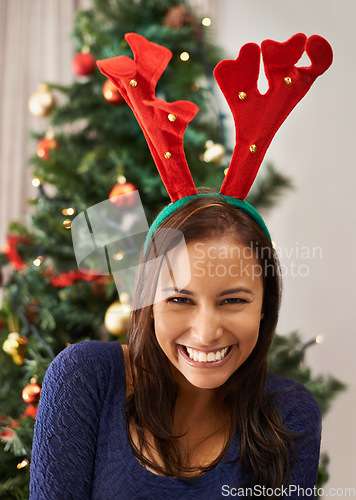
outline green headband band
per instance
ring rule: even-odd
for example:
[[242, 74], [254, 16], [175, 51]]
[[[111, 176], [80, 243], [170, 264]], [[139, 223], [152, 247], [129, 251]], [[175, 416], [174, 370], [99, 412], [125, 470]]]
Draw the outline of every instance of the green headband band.
[[201, 193], [199, 194], [185, 197], [180, 199], [173, 203], [171, 203], [162, 210], [151, 225], [147, 234], [144, 246], [144, 254], [145, 254], [149, 243], [155, 231], [158, 227], [169, 215], [189, 201], [197, 197], [208, 196], [218, 196], [222, 197], [230, 204], [240, 209], [252, 218], [262, 229], [270, 241], [272, 241], [270, 234], [264, 221], [261, 216], [254, 207], [247, 202], [246, 201], [229, 196], [223, 195], [220, 193]]

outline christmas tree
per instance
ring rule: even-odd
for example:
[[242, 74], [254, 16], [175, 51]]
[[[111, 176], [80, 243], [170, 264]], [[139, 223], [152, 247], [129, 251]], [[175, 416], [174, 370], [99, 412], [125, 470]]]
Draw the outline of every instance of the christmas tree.
[[[94, 0], [92, 9], [78, 12], [73, 31], [74, 53], [72, 67], [76, 77], [72, 85], [60, 86], [53, 83], [41, 84], [30, 100], [30, 112], [43, 117], [47, 130], [43, 136], [32, 134], [37, 141], [36, 151], [30, 161], [39, 196], [30, 202], [35, 208], [28, 225], [14, 222], [9, 225], [7, 243], [0, 256], [0, 266], [11, 268], [12, 272], [4, 285], [4, 298], [0, 315], [0, 437], [0, 498], [28, 499], [29, 466], [34, 425], [42, 380], [48, 366], [55, 356], [69, 344], [92, 339], [125, 341], [125, 331], [128, 314], [124, 314], [127, 294], [118, 292], [112, 276], [86, 273], [78, 270], [71, 235], [72, 222], [76, 215], [97, 204], [122, 194], [138, 191], [148, 223], [152, 222], [156, 208], [170, 201], [148, 150], [147, 144], [134, 116], [118, 91], [97, 69], [95, 60], [121, 55], [133, 56], [124, 36], [128, 32], [139, 33], [151, 41], [168, 47], [174, 53], [170, 64], [158, 83], [157, 96], [170, 102], [184, 98], [199, 105], [200, 112], [187, 129], [185, 136], [185, 152], [196, 185], [220, 188], [229, 160], [231, 150], [225, 139], [224, 115], [217, 104], [212, 76], [214, 67], [223, 57], [223, 52], [210, 41], [210, 18], [198, 18], [182, 0], [148, 0], [137, 2], [130, 0]], [[287, 337], [276, 336], [270, 354], [270, 369], [276, 373], [293, 378], [303, 383], [315, 396], [323, 413], [327, 411], [331, 398], [344, 386], [331, 376], [312, 377], [311, 371], [304, 363], [305, 350], [319, 339], [303, 343], [299, 334], [295, 333]], [[260, 211], [274, 206], [276, 198], [292, 183], [270, 165], [265, 165], [248, 199]], [[319, 485], [325, 483], [327, 457], [323, 457], [320, 470]]]

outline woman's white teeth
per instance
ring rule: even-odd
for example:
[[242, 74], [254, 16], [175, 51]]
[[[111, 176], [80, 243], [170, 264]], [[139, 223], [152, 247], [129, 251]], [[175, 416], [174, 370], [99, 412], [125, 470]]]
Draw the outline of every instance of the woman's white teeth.
[[186, 347], [186, 349], [190, 358], [195, 361], [202, 362], [211, 362], [218, 361], [224, 358], [228, 350], [228, 346], [220, 351], [214, 352], [210, 352], [208, 353], [200, 351], [197, 351], [189, 347]]

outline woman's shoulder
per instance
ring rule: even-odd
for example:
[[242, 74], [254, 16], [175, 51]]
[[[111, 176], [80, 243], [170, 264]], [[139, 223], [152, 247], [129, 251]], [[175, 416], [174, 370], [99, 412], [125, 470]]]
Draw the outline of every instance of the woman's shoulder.
[[76, 364], [86, 362], [84, 361], [93, 362], [99, 364], [107, 365], [109, 359], [116, 360], [119, 353], [119, 358], [122, 358], [122, 349], [120, 344], [116, 341], [110, 342], [106, 342], [98, 340], [90, 340], [71, 344], [62, 350], [53, 361], [58, 364], [69, 363]]
[[46, 374], [46, 378], [69, 379], [73, 376], [86, 376], [91, 375], [91, 379], [96, 374], [102, 377], [114, 371], [122, 371], [124, 368], [123, 352], [121, 346], [118, 342], [107, 342], [96, 340], [83, 341], [69, 345], [60, 352], [49, 365]]
[[319, 430], [321, 425], [321, 412], [318, 404], [315, 398], [307, 388], [302, 384], [286, 377], [284, 377], [268, 372], [266, 390], [272, 399], [275, 405], [282, 413], [284, 421], [290, 423], [290, 426], [301, 431], [310, 424], [307, 423], [312, 421]]

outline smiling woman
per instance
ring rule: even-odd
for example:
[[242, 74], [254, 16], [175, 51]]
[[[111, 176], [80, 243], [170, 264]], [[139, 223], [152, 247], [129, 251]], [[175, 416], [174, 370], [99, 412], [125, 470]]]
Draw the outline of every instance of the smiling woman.
[[[270, 240], [260, 226], [246, 214], [232, 206], [208, 188], [198, 188], [198, 192], [213, 195], [196, 198], [176, 211], [163, 222], [150, 242], [142, 261], [134, 295], [137, 301], [132, 314], [126, 358], [126, 369], [131, 383], [127, 401], [127, 425], [131, 446], [138, 461], [154, 474], [189, 480], [203, 476], [208, 482], [209, 474], [228, 457], [238, 460], [234, 468], [228, 469], [230, 484], [259, 484], [277, 487], [289, 480], [297, 484], [312, 484], [316, 477], [320, 442], [320, 413], [311, 395], [299, 384], [267, 374], [267, 355], [278, 318], [281, 291], [278, 261]], [[167, 229], [181, 231], [187, 248], [171, 244], [177, 239], [167, 237]], [[220, 266], [228, 268], [232, 265], [241, 272], [234, 275], [213, 272]], [[305, 431], [311, 416], [313, 423], [307, 434], [308, 444], [295, 431]], [[286, 422], [284, 416], [292, 412], [297, 416], [298, 427], [294, 427], [292, 420]], [[152, 305], [140, 308], [141, 297], [148, 294]], [[303, 418], [299, 405], [310, 409], [309, 417]], [[211, 260], [208, 256], [213, 250], [223, 257]], [[303, 467], [303, 477], [299, 477], [301, 463], [308, 464], [308, 468]], [[198, 260], [204, 273], [194, 271]], [[245, 248], [254, 250], [243, 257]], [[291, 452], [298, 443], [296, 454]], [[258, 251], [267, 248], [271, 251]], [[231, 257], [238, 254], [241, 258]]]
[[[283, 44], [266, 39], [261, 48], [271, 88], [263, 97], [256, 89], [261, 49], [255, 44], [246, 44], [235, 61], [223, 61], [215, 68], [215, 74], [235, 116], [245, 120], [237, 129], [237, 145], [220, 191], [195, 187], [183, 150], [183, 131], [198, 109], [193, 103], [185, 101], [170, 103], [156, 98], [154, 91], [158, 79], [172, 55], [169, 50], [131, 32], [125, 36], [135, 55], [134, 61], [125, 56], [99, 61], [99, 68], [114, 83], [133, 110], [145, 134], [158, 169], [172, 202], [159, 213], [149, 229], [140, 258], [126, 345], [93, 341], [70, 346], [57, 356], [46, 373], [36, 423], [32, 462], [31, 500], [52, 498], [99, 499], [217, 499], [238, 488], [243, 497], [260, 496], [261, 487], [269, 488], [269, 498], [280, 497], [281, 488], [291, 485], [298, 494], [287, 498], [306, 497], [316, 484], [321, 436], [320, 410], [312, 395], [300, 384], [267, 372], [267, 357], [278, 319], [281, 290], [279, 266], [269, 232], [261, 216], [245, 199], [270, 141], [280, 124], [318, 76], [331, 64], [332, 52], [328, 43], [319, 36], [296, 35]], [[312, 61], [308, 69], [294, 66], [306, 47]]]

